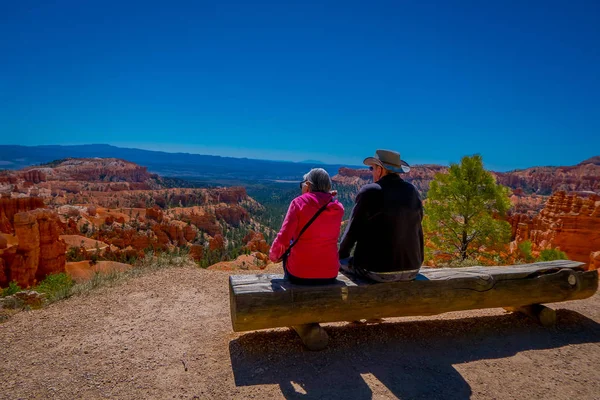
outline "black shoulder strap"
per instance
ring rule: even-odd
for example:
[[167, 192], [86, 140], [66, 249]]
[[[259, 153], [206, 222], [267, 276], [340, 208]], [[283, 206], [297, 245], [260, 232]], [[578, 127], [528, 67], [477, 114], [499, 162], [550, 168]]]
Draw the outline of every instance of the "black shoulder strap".
[[293, 247], [298, 241], [301, 236], [316, 219], [327, 207], [329, 203], [333, 202], [333, 196], [332, 199], [319, 209], [300, 231], [297, 238], [293, 241], [282, 257], [283, 258], [289, 256], [290, 252]]

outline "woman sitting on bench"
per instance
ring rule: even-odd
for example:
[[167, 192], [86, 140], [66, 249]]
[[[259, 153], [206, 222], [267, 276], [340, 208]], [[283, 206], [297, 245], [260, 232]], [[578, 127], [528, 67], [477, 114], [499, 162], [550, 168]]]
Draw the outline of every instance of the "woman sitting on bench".
[[339, 268], [338, 249], [337, 245], [344, 209], [341, 203], [334, 199], [335, 192], [331, 192], [331, 180], [328, 174], [324, 169], [316, 168], [307, 173], [300, 184], [302, 194], [294, 199], [291, 203], [281, 228], [271, 247], [269, 258], [274, 262], [282, 261], [286, 279], [295, 284], [323, 284], [332, 283], [337, 277]]

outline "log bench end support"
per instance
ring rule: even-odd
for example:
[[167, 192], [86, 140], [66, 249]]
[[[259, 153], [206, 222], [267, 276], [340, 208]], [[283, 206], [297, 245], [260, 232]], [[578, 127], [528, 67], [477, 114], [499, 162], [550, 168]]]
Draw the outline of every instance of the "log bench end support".
[[518, 312], [527, 316], [535, 320], [545, 327], [552, 327], [556, 325], [556, 311], [553, 309], [540, 304], [535, 304], [531, 305], [517, 307], [506, 307], [505, 310], [513, 312]]
[[291, 328], [298, 334], [301, 339], [303, 343], [309, 350], [314, 351], [319, 351], [325, 349], [328, 345], [329, 337], [326, 331], [317, 323], [309, 323], [311, 324], [296, 325]]

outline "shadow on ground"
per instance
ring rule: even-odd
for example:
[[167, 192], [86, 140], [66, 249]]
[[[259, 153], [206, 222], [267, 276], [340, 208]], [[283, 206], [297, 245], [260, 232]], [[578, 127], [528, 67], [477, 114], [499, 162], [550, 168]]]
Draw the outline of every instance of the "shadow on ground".
[[293, 331], [265, 331], [246, 334], [230, 342], [230, 354], [236, 386], [279, 384], [285, 398], [350, 398], [354, 399], [371, 398], [373, 393], [362, 377], [371, 374], [399, 399], [423, 398], [466, 399], [471, 396], [471, 387], [452, 365], [479, 360], [510, 357], [521, 351], [558, 348], [569, 344], [600, 343], [600, 324], [571, 310], [557, 310], [558, 325], [554, 328], [544, 328], [517, 314], [448, 320], [412, 321], [371, 325], [354, 325], [325, 327], [330, 336], [329, 348], [320, 352], [311, 352], [304, 349]]

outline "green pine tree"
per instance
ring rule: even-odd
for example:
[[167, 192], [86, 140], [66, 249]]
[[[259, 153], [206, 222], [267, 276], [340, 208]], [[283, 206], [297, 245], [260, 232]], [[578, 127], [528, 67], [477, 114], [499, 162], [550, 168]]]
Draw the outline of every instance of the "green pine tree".
[[463, 260], [477, 255], [484, 249], [506, 244], [510, 241], [511, 226], [502, 219], [511, 204], [509, 198], [509, 189], [496, 183], [494, 176], [484, 169], [481, 155], [463, 157], [460, 164], [451, 164], [448, 173], [438, 173], [431, 183], [425, 204], [425, 214], [424, 227], [428, 237], [438, 250], [450, 256], [454, 259]]

